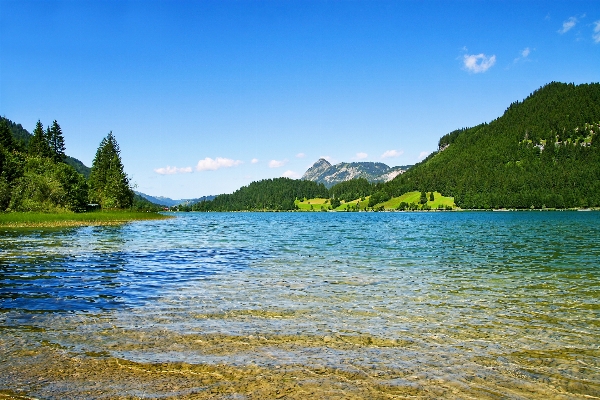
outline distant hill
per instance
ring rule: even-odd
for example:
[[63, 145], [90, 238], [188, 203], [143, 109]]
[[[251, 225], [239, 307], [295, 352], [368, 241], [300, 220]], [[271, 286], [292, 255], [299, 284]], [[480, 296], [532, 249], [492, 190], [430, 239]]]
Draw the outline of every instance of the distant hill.
[[91, 168], [90, 168], [86, 166], [79, 160], [69, 156], [67, 156], [65, 160], [65, 163], [74, 167], [76, 171], [85, 176], [86, 180], [90, 176]]
[[244, 210], [263, 211], [269, 210], [274, 211], [295, 210], [297, 207], [295, 203], [296, 199], [312, 198], [319, 197], [328, 197], [329, 194], [327, 188], [322, 184], [305, 180], [297, 180], [286, 178], [277, 178], [273, 179], [266, 179], [254, 182], [242, 187], [231, 194], [222, 194], [217, 196], [211, 201], [201, 201], [191, 206], [189, 210], [198, 211], [240, 211]]
[[447, 196], [453, 196], [457, 205], [464, 208], [545, 208], [599, 207], [600, 200], [600, 83], [577, 85], [553, 82], [535, 91], [522, 102], [517, 101], [510, 105], [502, 116], [491, 122], [451, 132], [440, 139], [438, 150], [404, 174], [385, 184], [383, 188], [390, 196], [397, 196], [414, 190], [423, 191], [438, 191]]
[[159, 196], [156, 197], [139, 192], [135, 191], [134, 193], [144, 198], [152, 203], [159, 205], [170, 207], [180, 205], [188, 205], [204, 201], [214, 200], [215, 196], [204, 196], [199, 198], [191, 199], [185, 199], [175, 200], [167, 197]]
[[18, 124], [4, 117], [0, 117], [0, 121], [5, 121], [11, 131], [13, 136], [22, 147], [26, 146], [32, 136], [21, 124]]
[[406, 166], [390, 167], [384, 163], [374, 162], [364, 162], [340, 163], [333, 165], [326, 160], [321, 158], [306, 171], [302, 179], [324, 184], [328, 189], [339, 183], [359, 178], [364, 178], [371, 183], [378, 182], [386, 182], [405, 172], [411, 166]]
[[[20, 124], [15, 123], [12, 121], [4, 117], [0, 117], [0, 121], [5, 121], [9, 127], [14, 138], [15, 138], [22, 148], [25, 148], [33, 135], [29, 132]], [[80, 160], [69, 156], [66, 156], [65, 163], [74, 167], [76, 171], [85, 176], [86, 180], [89, 177], [91, 169], [83, 164]]]

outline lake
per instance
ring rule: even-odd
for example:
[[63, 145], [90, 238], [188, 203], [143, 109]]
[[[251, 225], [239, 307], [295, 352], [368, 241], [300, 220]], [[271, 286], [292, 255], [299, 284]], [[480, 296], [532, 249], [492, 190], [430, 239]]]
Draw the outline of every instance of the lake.
[[524, 212], [341, 213], [177, 213], [173, 220], [134, 222], [123, 226], [0, 231], [0, 395], [50, 399], [135, 398], [253, 399], [452, 398], [571, 399], [600, 398], [600, 212]]

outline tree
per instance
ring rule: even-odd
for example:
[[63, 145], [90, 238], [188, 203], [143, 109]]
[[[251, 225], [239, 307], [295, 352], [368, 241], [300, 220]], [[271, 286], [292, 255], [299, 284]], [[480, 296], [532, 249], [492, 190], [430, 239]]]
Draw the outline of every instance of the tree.
[[4, 119], [0, 123], [0, 146], [4, 147], [7, 151], [11, 151], [17, 148], [11, 131], [8, 125]]
[[427, 199], [426, 192], [424, 191], [422, 191], [420, 197], [420, 202], [421, 204], [425, 204], [427, 203]]
[[46, 157], [51, 157], [51, 149], [49, 144], [47, 135], [44, 131], [43, 125], [39, 119], [33, 132], [33, 136], [30, 140], [29, 145], [29, 154], [33, 156]]
[[431, 192], [429, 198], [430, 201], [433, 202], [435, 200], [434, 193], [435, 192]]
[[125, 173], [120, 156], [120, 150], [117, 142], [111, 131], [101, 142], [92, 164], [89, 182], [89, 201], [98, 204], [103, 208], [127, 208], [132, 206], [134, 197], [134, 193], [129, 184], [129, 179]]
[[48, 128], [47, 134], [49, 146], [51, 151], [51, 155], [55, 162], [64, 162], [66, 157], [65, 152], [65, 145], [64, 140], [61, 129], [59, 125], [56, 120], [54, 120], [51, 128]]

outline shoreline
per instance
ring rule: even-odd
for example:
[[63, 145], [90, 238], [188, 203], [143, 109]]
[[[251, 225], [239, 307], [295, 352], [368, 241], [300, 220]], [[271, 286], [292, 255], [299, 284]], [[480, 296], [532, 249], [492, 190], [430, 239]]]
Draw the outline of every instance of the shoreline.
[[115, 226], [122, 225], [129, 222], [142, 221], [152, 221], [170, 219], [175, 217], [173, 216], [156, 213], [124, 211], [98, 211], [100, 212], [78, 213], [56, 213], [26, 212], [18, 212], [4, 213], [0, 214], [0, 229], [45, 228], [65, 228], [89, 226]]

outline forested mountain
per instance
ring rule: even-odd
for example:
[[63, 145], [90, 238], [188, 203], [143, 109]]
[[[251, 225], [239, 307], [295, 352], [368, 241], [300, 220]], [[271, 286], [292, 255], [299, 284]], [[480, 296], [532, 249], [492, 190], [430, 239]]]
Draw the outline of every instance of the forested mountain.
[[303, 180], [295, 180], [287, 178], [277, 178], [275, 179], [267, 179], [252, 183], [239, 189], [231, 194], [222, 194], [217, 196], [211, 201], [203, 201], [195, 204], [190, 208], [194, 211], [230, 211], [253, 210], [295, 210], [294, 200], [299, 199], [321, 197], [328, 197], [328, 190], [324, 185], [315, 182]]
[[437, 151], [402, 175], [385, 184], [383, 188], [390, 196], [398, 196], [409, 191], [438, 191], [447, 196], [453, 196], [457, 205], [463, 208], [559, 208], [600, 206], [600, 83], [578, 85], [553, 82], [537, 90], [523, 101], [511, 104], [502, 116], [493, 121], [470, 128], [460, 129], [441, 137]]
[[0, 117], [0, 123], [5, 122], [10, 131], [15, 139], [16, 143], [19, 148], [24, 148], [28, 145], [29, 141], [32, 136], [25, 128], [23, 128], [21, 124], [14, 123], [14, 122], [4, 117]]
[[328, 189], [339, 183], [359, 178], [363, 178], [370, 182], [386, 182], [405, 172], [411, 166], [402, 166], [390, 168], [387, 164], [376, 162], [365, 162], [339, 163], [335, 165], [330, 164], [327, 160], [321, 158], [306, 171], [302, 178], [304, 180], [308, 180], [324, 184]]
[[[16, 142], [20, 149], [26, 149], [29, 144], [29, 142], [33, 135], [24, 128], [23, 128], [21, 124], [18, 124], [4, 117], [0, 117], [0, 122], [3, 121], [7, 124]], [[83, 175], [86, 179], [89, 178], [90, 172], [90, 168], [86, 166], [79, 160], [70, 156], [66, 156], [64, 162], [69, 165], [75, 168], [76, 171]]]

